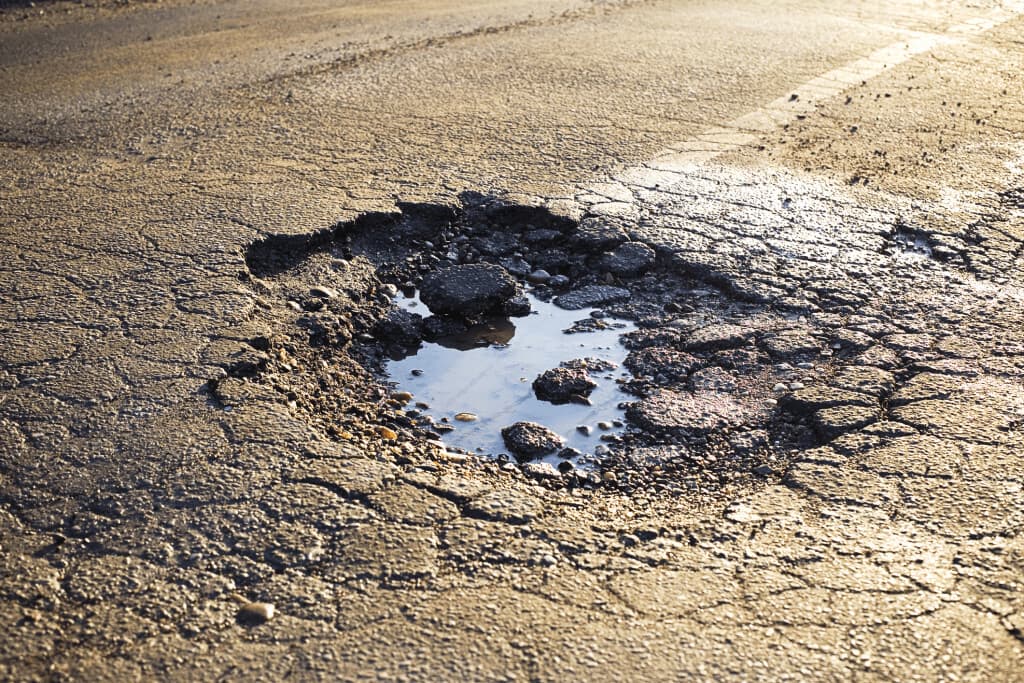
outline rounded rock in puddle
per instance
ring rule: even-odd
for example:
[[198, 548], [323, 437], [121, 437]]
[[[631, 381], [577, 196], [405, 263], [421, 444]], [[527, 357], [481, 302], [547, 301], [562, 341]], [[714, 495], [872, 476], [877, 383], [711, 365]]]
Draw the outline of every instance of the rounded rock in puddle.
[[503, 267], [492, 264], [470, 264], [453, 266], [445, 269], [433, 271], [424, 278], [421, 288], [421, 296], [425, 305], [435, 314], [462, 316], [472, 316], [482, 314], [495, 309], [519, 295], [520, 287], [513, 277]]
[[582, 368], [574, 368], [560, 367], [548, 370], [539, 375], [532, 384], [533, 389], [538, 399], [557, 404], [575, 401], [579, 401], [578, 397], [585, 398], [598, 386]]
[[563, 445], [563, 440], [557, 433], [537, 423], [520, 421], [501, 430], [502, 437], [507, 447], [520, 459], [530, 459], [542, 457], [559, 451]]

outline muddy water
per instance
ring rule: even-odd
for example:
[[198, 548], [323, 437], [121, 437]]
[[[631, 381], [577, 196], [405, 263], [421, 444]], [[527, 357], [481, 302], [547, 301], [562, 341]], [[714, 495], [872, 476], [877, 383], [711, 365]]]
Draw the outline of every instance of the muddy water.
[[[600, 435], [621, 431], [621, 426], [602, 431], [597, 423], [621, 421], [623, 412], [617, 405], [631, 399], [619, 390], [616, 380], [630, 377], [621, 365], [628, 352], [619, 342], [619, 336], [635, 328], [631, 322], [602, 317], [601, 321], [609, 326], [602, 330], [565, 334], [575, 321], [589, 319], [592, 309], [566, 311], [530, 296], [533, 313], [524, 317], [491, 320], [456, 338], [445, 339], [442, 343], [424, 343], [415, 355], [388, 362], [388, 376], [400, 389], [412, 392], [415, 401], [430, 405], [424, 412], [438, 421], [455, 427], [442, 437], [446, 445], [474, 452], [496, 455], [508, 452], [500, 433], [502, 428], [520, 420], [540, 423], [562, 436], [566, 445], [590, 455], [601, 442]], [[616, 369], [590, 375], [599, 385], [589, 397], [593, 405], [566, 404], [556, 405], [536, 399], [531, 384], [540, 373], [577, 358], [597, 358], [615, 363]], [[398, 305], [427, 317], [429, 311], [416, 299], [400, 299]], [[472, 422], [458, 421], [454, 415], [465, 412], [478, 417]], [[585, 435], [576, 428], [582, 425], [591, 427], [591, 435]], [[560, 458], [552, 455], [545, 460], [556, 466]]]

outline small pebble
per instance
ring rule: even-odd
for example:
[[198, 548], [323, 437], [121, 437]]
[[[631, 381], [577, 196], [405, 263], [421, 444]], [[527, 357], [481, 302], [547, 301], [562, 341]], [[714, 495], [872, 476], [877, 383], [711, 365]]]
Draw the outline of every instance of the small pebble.
[[314, 296], [329, 299], [337, 298], [338, 294], [337, 291], [324, 285], [317, 285], [310, 288], [310, 293]]
[[789, 384], [789, 389], [794, 391], [797, 390], [805, 388], [805, 385], [801, 382], [793, 382]]
[[602, 421], [597, 423], [598, 428], [602, 430], [609, 430], [613, 428], [613, 424], [606, 421]]
[[413, 398], [413, 394], [407, 391], [398, 391], [391, 393], [390, 398], [394, 400], [398, 401], [404, 404], [408, 403]]
[[414, 369], [410, 371], [413, 376], [422, 376], [425, 372], [421, 369]]
[[387, 427], [383, 426], [377, 426], [373, 429], [378, 435], [387, 440], [394, 440], [398, 437], [397, 433], [393, 430]]
[[274, 617], [276, 611], [274, 604], [263, 602], [251, 602], [242, 606], [237, 613], [237, 618], [240, 622], [251, 625], [257, 625], [265, 623]]
[[612, 484], [617, 482], [617, 476], [615, 472], [611, 471], [606, 471], [602, 473], [601, 478], [604, 483]]
[[782, 383], [776, 383], [773, 388], [773, 392], [784, 392], [788, 390], [787, 384]]
[[454, 419], [461, 422], [472, 422], [478, 420], [478, 416], [472, 413], [466, 412], [461, 412], [454, 415]]
[[797, 364], [797, 368], [804, 370], [810, 370], [814, 368], [814, 364], [810, 362], [802, 362]]
[[576, 427], [576, 431], [582, 434], [589, 436], [593, 432], [592, 428], [588, 425], [579, 425]]

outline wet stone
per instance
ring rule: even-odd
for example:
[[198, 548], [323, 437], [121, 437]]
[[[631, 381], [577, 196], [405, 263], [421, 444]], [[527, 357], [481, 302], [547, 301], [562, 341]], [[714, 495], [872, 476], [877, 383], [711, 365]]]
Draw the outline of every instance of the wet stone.
[[577, 397], [587, 397], [597, 387], [597, 383], [590, 378], [584, 369], [559, 367], [545, 371], [535, 379], [532, 385], [538, 399], [557, 404], [579, 401]]
[[508, 271], [500, 266], [492, 264], [469, 264], [455, 266], [427, 274], [421, 286], [420, 297], [424, 304], [435, 314], [471, 317], [495, 310], [520, 294], [518, 284]]
[[559, 435], [543, 426], [532, 422], [518, 422], [505, 428], [501, 432], [505, 444], [519, 459], [526, 460], [542, 457], [556, 452], [562, 448], [563, 440]]
[[388, 312], [374, 327], [373, 332], [374, 336], [387, 342], [408, 346], [415, 346], [423, 339], [423, 317], [410, 311], [399, 309], [395, 309]]

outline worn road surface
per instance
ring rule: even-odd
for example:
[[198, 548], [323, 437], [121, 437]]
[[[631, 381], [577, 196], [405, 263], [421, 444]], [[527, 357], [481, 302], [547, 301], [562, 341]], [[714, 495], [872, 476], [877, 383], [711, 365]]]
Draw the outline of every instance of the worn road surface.
[[[1024, 681], [1024, 13], [1012, 2], [641, 0], [476, 1], [169, 0], [164, 2], [0, 3], [0, 643], [0, 678], [7, 680], [661, 680]], [[777, 362], [811, 350], [774, 408], [817, 435], [756, 475], [719, 478], [714, 486], [553, 486], [483, 460], [443, 456], [427, 445], [273, 391], [273, 377], [302, 376], [310, 355], [279, 340], [299, 338], [285, 290], [320, 262], [297, 266], [290, 279], [250, 271], [249, 246], [273, 235], [306, 235], [402, 201], [450, 205], [464, 191], [496, 196], [613, 226], [655, 250], [662, 268], [753, 308], [749, 335], [736, 337]], [[662, 422], [683, 394], [666, 388], [644, 419]]]

